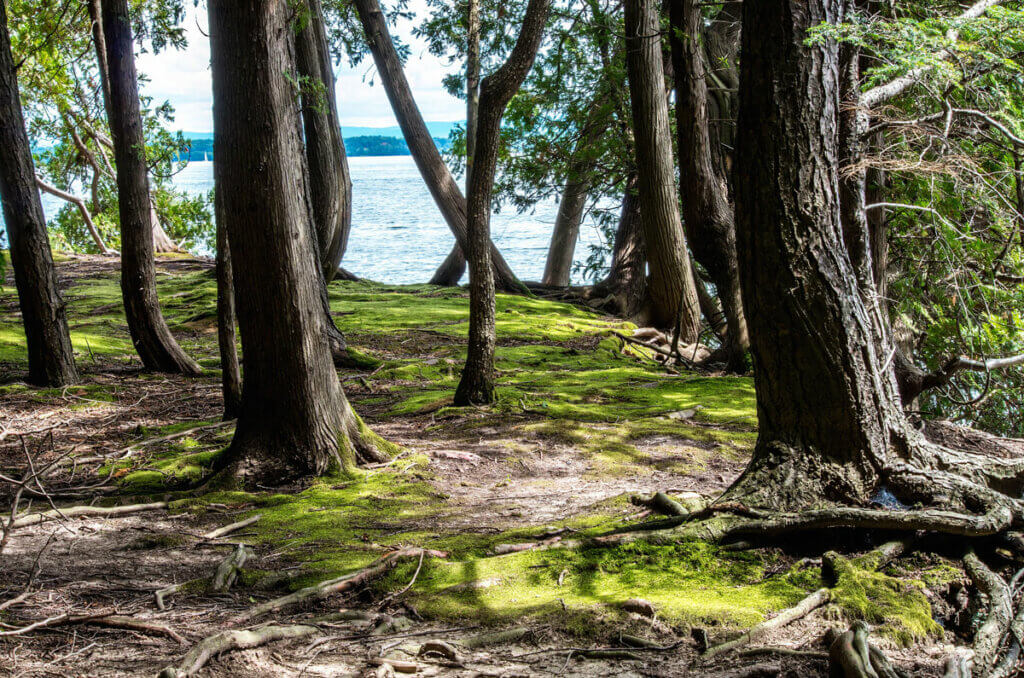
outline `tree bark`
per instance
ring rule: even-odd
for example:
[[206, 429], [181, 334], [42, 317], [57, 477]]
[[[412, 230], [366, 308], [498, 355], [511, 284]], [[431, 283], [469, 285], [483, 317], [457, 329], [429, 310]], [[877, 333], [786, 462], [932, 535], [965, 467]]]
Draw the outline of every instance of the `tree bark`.
[[507, 61], [496, 71], [483, 80], [481, 86], [474, 166], [470, 179], [468, 207], [468, 247], [470, 270], [470, 316], [467, 360], [454, 399], [456, 405], [485, 404], [494, 401], [495, 303], [495, 284], [490, 236], [491, 197], [499, 147], [501, 119], [508, 104], [521, 86], [531, 68], [541, 41], [551, 0], [530, 0], [516, 43]]
[[675, 85], [679, 167], [683, 215], [688, 239], [695, 257], [714, 281], [727, 325], [728, 366], [731, 371], [746, 372], [746, 353], [749, 348], [749, 340], [740, 287], [733, 209], [729, 202], [727, 179], [716, 171], [709, 122], [707, 75], [701, 42], [704, 21], [699, 0], [679, 0], [670, 4], [671, 36], [670, 41]]
[[751, 464], [726, 496], [753, 505], [799, 508], [826, 499], [863, 502], [873, 490], [893, 448], [907, 450], [909, 444], [894, 381], [874, 335], [874, 325], [843, 242], [838, 169], [839, 55], [835, 42], [806, 46], [807, 30], [824, 22], [835, 23], [842, 19], [842, 0], [770, 0], [744, 3], [742, 65], [736, 175], [736, 215], [742, 289], [750, 331], [759, 419], [759, 435]]
[[[354, 0], [355, 5], [380, 77], [413, 158], [447, 224], [455, 236], [458, 245], [465, 253], [468, 248], [468, 234], [466, 210], [466, 201], [441, 156], [425, 124], [413, 97], [400, 60], [389, 33], [378, 0]], [[503, 291], [520, 291], [524, 289], [496, 248], [490, 243], [495, 285]], [[435, 275], [431, 282], [437, 282], [452, 278], [457, 258], [450, 254], [445, 263], [445, 276]]]
[[144, 141], [133, 49], [133, 44], [127, 0], [103, 0], [103, 30], [109, 69], [110, 103], [110, 122], [115, 150], [122, 251], [121, 286], [128, 326], [135, 347], [145, 367], [152, 370], [197, 376], [201, 371], [197, 364], [185, 354], [172, 335], [161, 313], [156, 290], [152, 222], [152, 204], [150, 199]]
[[627, 178], [613, 249], [611, 266], [607, 277], [595, 286], [595, 293], [599, 296], [611, 296], [615, 312], [622, 317], [644, 322], [648, 303], [646, 272], [646, 252], [640, 220], [640, 205], [636, 190], [637, 177], [633, 174]]
[[348, 404], [330, 360], [321, 304], [314, 230], [307, 207], [301, 143], [293, 111], [294, 60], [290, 48], [289, 6], [276, 0], [210, 0], [209, 5], [214, 105], [215, 183], [231, 251], [238, 320], [246, 368], [236, 433], [225, 459], [228, 473], [245, 479], [277, 483], [299, 476], [351, 469], [359, 458], [384, 458], [383, 442], [367, 429]]
[[304, 28], [296, 37], [296, 58], [299, 74], [304, 78], [302, 110], [306, 159], [309, 172], [309, 183], [314, 223], [316, 227], [320, 258], [325, 283], [329, 283], [335, 276], [346, 249], [351, 227], [352, 205], [352, 184], [337, 111], [335, 82], [320, 0], [307, 0], [309, 18]]
[[215, 195], [216, 229], [217, 248], [216, 254], [217, 303], [218, 344], [222, 373], [222, 389], [225, 420], [236, 419], [241, 411], [241, 378], [236, 340], [236, 318], [233, 279], [233, 270], [230, 249], [222, 207], [222, 200]]
[[42, 207], [35, 181], [35, 171], [22, 111], [15, 66], [11, 52], [5, 3], [0, 0], [0, 196], [3, 206], [11, 259], [28, 350], [28, 382], [39, 386], [61, 386], [74, 383], [78, 379], [65, 311], [65, 303], [60, 294]]
[[545, 285], [566, 287], [570, 284], [575, 249], [597, 159], [593, 154], [593, 147], [609, 127], [605, 119], [606, 110], [603, 91], [589, 104], [586, 120], [573, 149], [564, 188], [555, 221], [542, 281]]
[[467, 60], [466, 64], [467, 72], [466, 84], [467, 106], [466, 141], [466, 193], [469, 194], [476, 144], [479, 108], [480, 85], [479, 81], [481, 68], [480, 57], [480, 13], [479, 0], [467, 0]]
[[697, 342], [700, 332], [700, 309], [679, 214], [665, 86], [658, 4], [653, 0], [627, 0], [625, 4], [626, 58], [631, 97], [641, 216], [650, 274], [648, 283], [653, 324], [663, 328], [680, 326], [679, 339], [685, 343]]

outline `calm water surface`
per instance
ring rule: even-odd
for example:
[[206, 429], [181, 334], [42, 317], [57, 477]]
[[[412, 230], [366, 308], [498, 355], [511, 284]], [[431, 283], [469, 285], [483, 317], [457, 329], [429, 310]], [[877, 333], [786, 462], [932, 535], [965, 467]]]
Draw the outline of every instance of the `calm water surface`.
[[[452, 247], [454, 239], [433, 201], [410, 155], [391, 157], [357, 157], [349, 159], [353, 184], [353, 226], [343, 266], [358, 276], [394, 284], [419, 283], [427, 281]], [[551, 232], [558, 206], [553, 200], [536, 205], [531, 211], [519, 215], [513, 207], [506, 207], [492, 217], [491, 227], [494, 241], [518, 276], [526, 280], [539, 280], [542, 276]], [[207, 193], [213, 186], [213, 162], [192, 162], [175, 176], [174, 182], [180, 189], [195, 193]], [[582, 262], [589, 254], [589, 245], [600, 242], [600, 234], [590, 223], [583, 225], [575, 259]], [[45, 193], [42, 197], [46, 215], [51, 218], [65, 204]], [[582, 282], [581, 276], [574, 274], [574, 282]]]

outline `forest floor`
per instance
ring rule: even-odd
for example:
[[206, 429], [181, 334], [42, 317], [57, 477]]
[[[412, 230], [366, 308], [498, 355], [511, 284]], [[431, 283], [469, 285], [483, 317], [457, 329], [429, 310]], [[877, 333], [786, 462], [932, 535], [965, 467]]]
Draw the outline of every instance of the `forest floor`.
[[[345, 477], [250, 492], [197, 490], [234, 428], [222, 421], [215, 321], [215, 284], [210, 262], [161, 257], [158, 280], [163, 308], [175, 335], [206, 370], [201, 378], [188, 379], [141, 372], [122, 317], [116, 259], [60, 256], [58, 266], [83, 381], [65, 389], [34, 389], [16, 381], [25, 371], [24, 341], [9, 269], [0, 300], [0, 474], [22, 476], [28, 453], [37, 467], [59, 459], [43, 485], [59, 506], [167, 502], [166, 507], [119, 516], [58, 519], [14, 530], [0, 562], [0, 675], [156, 675], [204, 637], [231, 628], [316, 621], [312, 635], [222, 655], [199, 673], [205, 676], [376, 676], [381, 660], [419, 675], [825, 676], [822, 632], [860, 618], [873, 625], [873, 639], [912, 675], [938, 675], [942, 660], [969, 637], [976, 610], [966, 608], [963, 571], [941, 556], [912, 552], [878, 572], [863, 568], [822, 607], [734, 652], [703, 662], [698, 658], [701, 635], [715, 645], [788, 608], [822, 586], [821, 556], [849, 535], [826, 534], [764, 548], [732, 550], [701, 540], [667, 543], [640, 541], [612, 548], [559, 548], [559, 540], [594, 536], [642, 520], [657, 520], [630, 498], [658, 491], [715, 496], [741, 472], [757, 434], [753, 387], [747, 378], [669, 370], [620, 338], [635, 327], [588, 310], [543, 299], [498, 295], [499, 402], [491, 408], [454, 408], [449, 405], [464, 355], [468, 300], [465, 290], [355, 282], [332, 283], [329, 294], [337, 323], [353, 346], [381, 362], [375, 369], [341, 373], [347, 394], [369, 426], [404, 449], [395, 462]], [[361, 588], [242, 622], [235, 617], [255, 604], [368, 566], [404, 547], [432, 549], [436, 555], [407, 558]], [[253, 551], [229, 593], [209, 594], [207, 581], [239, 542]], [[258, 514], [260, 520], [222, 538], [203, 536], [215, 529]], [[26, 495], [20, 507], [25, 514], [51, 508], [45, 498]], [[158, 611], [153, 593], [176, 583], [185, 585]], [[105, 626], [125, 617], [159, 627], [130, 629]], [[550, 548], [519, 550], [514, 545], [540, 541]], [[43, 619], [53, 625], [27, 632], [18, 630]]]

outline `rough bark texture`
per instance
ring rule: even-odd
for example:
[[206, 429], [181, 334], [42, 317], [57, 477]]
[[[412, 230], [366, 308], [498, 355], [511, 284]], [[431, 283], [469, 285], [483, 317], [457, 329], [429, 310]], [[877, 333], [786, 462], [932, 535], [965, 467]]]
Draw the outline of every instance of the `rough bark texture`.
[[217, 321], [219, 352], [222, 372], [222, 388], [225, 420], [237, 418], [241, 409], [241, 379], [236, 340], [236, 320], [232, 264], [230, 248], [221, 207], [222, 201], [215, 196], [216, 204], [216, 235], [217, 239], [216, 262], [217, 294]]
[[78, 380], [65, 312], [65, 303], [59, 292], [42, 206], [36, 184], [30, 144], [23, 118], [19, 91], [7, 27], [5, 3], [0, 0], [0, 200], [2, 200], [11, 260], [27, 343], [29, 372], [27, 382], [42, 386], [60, 386], [73, 383]]
[[630, 86], [638, 177], [638, 190], [641, 207], [641, 219], [650, 271], [649, 288], [653, 324], [660, 327], [680, 327], [680, 340], [687, 344], [697, 341], [700, 334], [700, 308], [680, 219], [666, 97], [658, 4], [653, 0], [627, 0], [625, 4], [626, 60]]
[[103, 31], [109, 66], [110, 104], [110, 122], [115, 152], [122, 248], [121, 285], [127, 322], [134, 345], [146, 369], [197, 376], [201, 371], [197, 364], [185, 354], [172, 335], [160, 311], [155, 281], [154, 248], [151, 205], [131, 29], [127, 0], [103, 0]]
[[299, 74], [304, 78], [303, 87], [302, 114], [306, 160], [309, 173], [309, 188], [322, 270], [325, 282], [329, 283], [335, 276], [346, 249], [351, 227], [352, 205], [352, 184], [337, 111], [335, 82], [320, 0], [307, 0], [309, 18], [304, 28], [296, 37], [296, 60]]
[[688, 239], [695, 257], [708, 273], [715, 284], [727, 325], [728, 366], [732, 371], [746, 372], [746, 352], [750, 346], [739, 280], [734, 217], [726, 179], [716, 168], [710, 130], [707, 77], [702, 39], [703, 17], [699, 0], [680, 0], [670, 3], [671, 33], [670, 38], [675, 88], [680, 182], [684, 222]]
[[[384, 16], [377, 0], [353, 0], [364, 30], [367, 41], [396, 118], [415, 162], [436, 203], [463, 252], [468, 251], [468, 232], [465, 199], [447, 167], [427, 129], [413, 96], [388, 30]], [[521, 291], [523, 287], [495, 247], [491, 244], [491, 257], [494, 270], [495, 285], [505, 291]], [[444, 266], [445, 276], [435, 275], [431, 282], [437, 283], [451, 280], [457, 257], [449, 255]]]
[[604, 92], [599, 92], [598, 97], [590, 103], [586, 119], [573, 150], [547, 256], [542, 283], [551, 286], [569, 286], [575, 249], [597, 159], [593, 153], [593, 147], [608, 128], [607, 119], [608, 112], [603, 99]]
[[634, 173], [627, 180], [617, 228], [613, 245], [612, 261], [607, 277], [595, 286], [595, 295], [611, 297], [611, 308], [620, 316], [646, 324], [647, 306], [646, 253], [640, 221], [640, 205], [636, 190], [636, 178]]
[[288, 6], [274, 0], [214, 0], [209, 3], [214, 104], [215, 183], [232, 252], [238, 319], [246, 367], [238, 425], [226, 460], [234, 475], [277, 483], [301, 475], [351, 468], [358, 456], [377, 458], [377, 441], [350, 409], [330, 360], [321, 305], [314, 232], [306, 206], [301, 144], [294, 114], [291, 81], [294, 76]]
[[468, 249], [470, 269], [470, 315], [467, 359], [455, 395], [456, 405], [491, 403], [494, 398], [495, 302], [495, 283], [491, 257], [490, 224], [491, 198], [500, 140], [501, 119], [508, 104], [524, 81], [533, 63], [542, 38], [551, 0], [530, 0], [516, 43], [507, 61], [496, 71], [483, 80], [481, 86], [474, 166], [471, 174], [468, 207]]
[[750, 467], [727, 494], [753, 504], [798, 507], [822, 498], [862, 500], [869, 496], [891, 451], [906, 448], [905, 431], [893, 380], [876, 351], [873, 323], [860, 293], [856, 275], [843, 246], [837, 164], [839, 91], [838, 48], [833, 44], [806, 46], [807, 28], [841, 19], [841, 0], [773, 0], [743, 4], [743, 82], [757, 84], [741, 89], [736, 181], [738, 250], [745, 305], [750, 326], [759, 419], [759, 437]]

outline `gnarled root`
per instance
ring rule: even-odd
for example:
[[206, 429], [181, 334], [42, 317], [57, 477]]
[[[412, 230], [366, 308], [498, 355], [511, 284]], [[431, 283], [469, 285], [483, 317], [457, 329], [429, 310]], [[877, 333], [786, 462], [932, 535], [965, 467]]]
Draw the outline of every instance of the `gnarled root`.
[[158, 678], [185, 678], [196, 675], [213, 657], [228, 651], [253, 648], [279, 640], [305, 637], [318, 632], [317, 627], [305, 625], [269, 625], [260, 628], [249, 630], [225, 631], [206, 637], [191, 649], [177, 666], [168, 666], [161, 671]]
[[855, 621], [849, 630], [842, 633], [835, 629], [831, 629], [826, 634], [826, 643], [829, 647], [830, 671], [830, 678], [907, 678], [904, 673], [892, 665], [882, 652], [868, 641], [870, 628], [864, 621]]
[[968, 573], [980, 591], [989, 598], [989, 615], [975, 636], [972, 674], [977, 678], [986, 678], [992, 674], [999, 658], [998, 653], [1003, 638], [1010, 625], [1013, 615], [1012, 596], [1009, 588], [1000, 576], [987, 567], [973, 551], [969, 551], [963, 559]]

